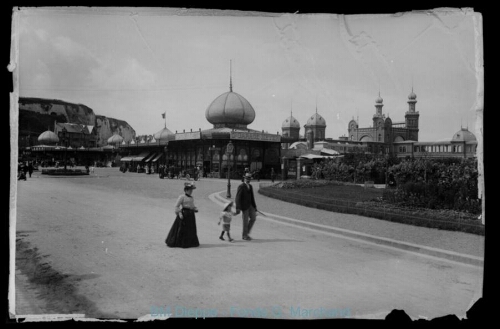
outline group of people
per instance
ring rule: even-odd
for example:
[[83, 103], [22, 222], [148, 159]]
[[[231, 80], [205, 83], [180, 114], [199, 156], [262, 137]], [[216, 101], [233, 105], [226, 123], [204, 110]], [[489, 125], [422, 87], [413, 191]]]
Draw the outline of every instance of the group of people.
[[18, 163], [18, 180], [22, 180], [26, 181], [27, 179], [27, 175], [28, 173], [30, 178], [31, 178], [34, 168], [33, 163], [30, 161], [26, 162], [27, 163], [22, 162]]
[[[192, 181], [187, 181], [184, 185], [184, 194], [179, 196], [175, 205], [175, 211], [176, 217], [165, 241], [167, 246], [184, 248], [197, 247], [200, 245], [198, 240], [195, 215], [198, 211], [193, 198], [192, 194], [196, 187]], [[219, 239], [225, 241], [224, 234], [227, 234], [229, 243], [234, 241], [230, 234], [230, 228], [233, 215], [242, 214], [243, 225], [242, 234], [242, 239], [246, 241], [252, 240], [250, 233], [254, 225], [258, 211], [251, 182], [252, 176], [250, 173], [245, 173], [242, 183], [238, 186], [235, 198], [235, 202], [226, 202], [219, 217], [219, 226], [222, 222], [222, 230]], [[235, 205], [235, 211], [232, 210]]]

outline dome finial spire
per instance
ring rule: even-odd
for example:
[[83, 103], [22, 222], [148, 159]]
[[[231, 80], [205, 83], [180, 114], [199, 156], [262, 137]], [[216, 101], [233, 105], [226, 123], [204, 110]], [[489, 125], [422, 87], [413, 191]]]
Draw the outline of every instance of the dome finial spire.
[[230, 60], [230, 92], [232, 92], [232, 60]]

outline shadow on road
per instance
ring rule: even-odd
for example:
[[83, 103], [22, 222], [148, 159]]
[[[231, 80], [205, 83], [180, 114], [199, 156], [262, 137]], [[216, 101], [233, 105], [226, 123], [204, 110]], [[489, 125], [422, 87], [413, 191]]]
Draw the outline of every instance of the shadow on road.
[[242, 245], [236, 245], [235, 242], [237, 242], [236, 239], [235, 241], [231, 243], [227, 242], [226, 244], [212, 244], [200, 243], [200, 246], [197, 248], [210, 248], [227, 247], [242, 247]]
[[289, 239], [255, 239], [255, 238], [250, 241], [246, 242], [248, 241], [241, 240], [239, 241], [235, 240], [235, 242], [245, 243], [249, 244], [260, 243], [267, 243], [286, 242], [302, 242], [304, 241]]

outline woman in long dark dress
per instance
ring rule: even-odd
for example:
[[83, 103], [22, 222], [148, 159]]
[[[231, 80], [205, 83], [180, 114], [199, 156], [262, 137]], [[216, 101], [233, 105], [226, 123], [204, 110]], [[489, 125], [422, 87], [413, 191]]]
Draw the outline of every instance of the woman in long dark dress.
[[186, 182], [184, 189], [185, 195], [180, 195], [176, 203], [175, 208], [176, 218], [169, 232], [165, 242], [170, 247], [178, 247], [182, 248], [199, 247], [199, 241], [197, 235], [196, 221], [195, 214], [198, 210], [194, 204], [194, 200], [192, 196], [192, 192], [196, 188], [192, 182]]

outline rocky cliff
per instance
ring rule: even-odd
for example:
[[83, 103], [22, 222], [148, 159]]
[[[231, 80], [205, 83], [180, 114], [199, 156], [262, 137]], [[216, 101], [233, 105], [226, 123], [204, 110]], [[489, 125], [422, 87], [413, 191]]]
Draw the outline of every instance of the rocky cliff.
[[54, 121], [62, 123], [76, 123], [95, 126], [97, 130], [98, 140], [98, 146], [106, 145], [107, 139], [116, 133], [123, 137], [126, 142], [135, 138], [135, 130], [125, 121], [95, 114], [93, 110], [85, 105], [69, 103], [62, 100], [19, 97], [19, 135], [22, 136], [30, 135], [32, 138], [49, 129], [54, 130]]

